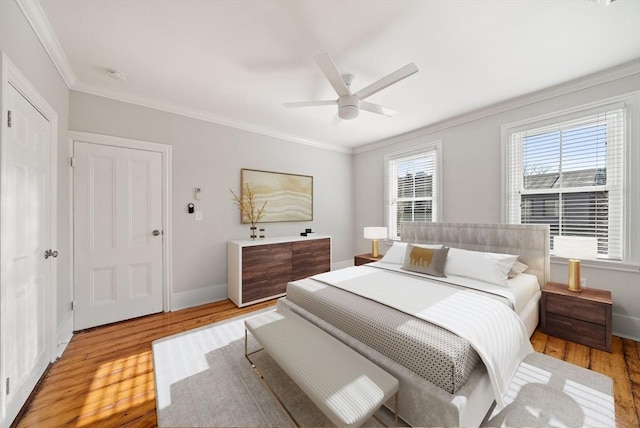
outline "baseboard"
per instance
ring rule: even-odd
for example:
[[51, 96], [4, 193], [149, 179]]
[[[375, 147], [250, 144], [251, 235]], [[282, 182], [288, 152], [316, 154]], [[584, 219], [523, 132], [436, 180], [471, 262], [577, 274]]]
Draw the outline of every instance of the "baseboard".
[[631, 339], [635, 341], [640, 341], [640, 337], [638, 335], [640, 331], [640, 318], [633, 317], [614, 313], [612, 314], [613, 330], [613, 335]]
[[222, 300], [227, 299], [227, 289], [226, 284], [219, 284], [171, 294], [171, 311], [175, 311]]
[[60, 358], [71, 340], [73, 335], [73, 312], [69, 312], [67, 316], [57, 329], [57, 341], [56, 358]]

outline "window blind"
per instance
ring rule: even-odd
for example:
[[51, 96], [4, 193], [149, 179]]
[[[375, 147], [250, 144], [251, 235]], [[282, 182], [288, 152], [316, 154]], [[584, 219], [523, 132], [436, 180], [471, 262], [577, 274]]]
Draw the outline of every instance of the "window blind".
[[514, 132], [510, 136], [507, 149], [507, 216], [510, 223], [550, 224], [551, 236], [565, 235], [597, 237], [599, 258], [622, 260], [623, 254], [624, 224], [623, 220], [625, 120], [625, 107], [607, 109], [563, 122]]
[[390, 238], [400, 238], [400, 223], [404, 221], [434, 221], [437, 207], [436, 199], [437, 165], [436, 147], [424, 148], [413, 151], [387, 156], [386, 160], [387, 192], [387, 226]]

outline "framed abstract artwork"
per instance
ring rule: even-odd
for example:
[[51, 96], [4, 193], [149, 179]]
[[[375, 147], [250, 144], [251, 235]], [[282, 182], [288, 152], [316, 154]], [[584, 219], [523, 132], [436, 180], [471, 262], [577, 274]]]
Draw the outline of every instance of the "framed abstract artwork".
[[[255, 204], [259, 207], [266, 203], [261, 223], [278, 222], [313, 221], [313, 176], [247, 169], [241, 169], [241, 191], [244, 196], [248, 188], [254, 194]], [[242, 223], [249, 223], [248, 219], [243, 215]]]

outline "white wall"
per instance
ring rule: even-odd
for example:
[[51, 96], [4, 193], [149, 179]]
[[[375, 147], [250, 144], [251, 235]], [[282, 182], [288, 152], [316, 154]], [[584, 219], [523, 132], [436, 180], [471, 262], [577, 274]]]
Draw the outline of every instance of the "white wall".
[[[71, 90], [70, 105], [70, 130], [81, 131], [172, 145], [173, 166], [172, 170], [173, 225], [173, 287], [174, 295], [172, 309], [226, 298], [226, 241], [249, 238], [249, 226], [240, 224], [239, 211], [232, 201], [231, 189], [238, 193], [240, 189], [240, 168], [246, 168], [309, 175], [314, 176], [314, 220], [309, 222], [265, 223], [266, 236], [297, 235], [306, 228], [332, 236], [332, 260], [334, 264], [351, 261], [353, 257], [353, 228], [352, 155], [277, 139], [182, 116]], [[187, 213], [187, 205], [192, 201], [203, 213], [203, 222], [194, 222], [194, 216]], [[201, 187], [203, 196], [199, 202], [193, 199], [194, 187]]]
[[[506, 124], [640, 90], [640, 74], [630, 76], [542, 101], [504, 111], [475, 120], [455, 125], [437, 124], [416, 134], [421, 135], [403, 139], [398, 138], [373, 144], [359, 149], [354, 161], [355, 227], [356, 232], [369, 225], [384, 225], [384, 154], [441, 139], [443, 148], [443, 216], [440, 221], [451, 222], [501, 223], [501, 126]], [[631, 190], [627, 199], [631, 206], [630, 227], [626, 234], [632, 246], [629, 262], [632, 266], [625, 269], [612, 270], [596, 266], [590, 267], [588, 262], [583, 262], [582, 276], [587, 278], [589, 286], [613, 291], [613, 330], [618, 335], [640, 339], [640, 208], [640, 143], [637, 138], [630, 142], [631, 149], [630, 176]], [[566, 282], [567, 268], [565, 261], [553, 261], [551, 275], [553, 281]], [[371, 245], [356, 233], [355, 249], [357, 253], [369, 251]]]
[[70, 307], [71, 295], [71, 272], [70, 265], [71, 257], [69, 241], [70, 228], [68, 184], [69, 180], [68, 153], [68, 131], [69, 91], [26, 19], [14, 1], [0, 0], [0, 48], [45, 99], [52, 108], [56, 110], [58, 117], [58, 193], [57, 224], [58, 241], [55, 247], [60, 255], [56, 258], [57, 272], [57, 312], [58, 342], [67, 340], [71, 333], [71, 311]]
[[[92, 132], [173, 145], [174, 288], [183, 303], [218, 297], [226, 279], [224, 246], [227, 240], [246, 237], [249, 228], [239, 223], [238, 214], [229, 197], [228, 188], [239, 189], [239, 171], [242, 167], [314, 175], [314, 221], [309, 223], [267, 224], [267, 235], [296, 234], [306, 226], [333, 236], [333, 264], [352, 261], [353, 254], [368, 252], [371, 244], [362, 238], [362, 227], [384, 224], [384, 154], [426, 142], [443, 140], [444, 178], [443, 221], [456, 222], [464, 221], [494, 223], [500, 221], [500, 125], [640, 89], [640, 78], [637, 74], [594, 87], [496, 114], [461, 125], [447, 127], [412, 138], [390, 140], [367, 151], [359, 151], [355, 156], [301, 145], [137, 106], [71, 91], [71, 103], [68, 90], [30, 26], [14, 1], [0, 0], [0, 47], [57, 112], [59, 121], [58, 162], [58, 196], [57, 323], [63, 337], [71, 316], [71, 264], [70, 242], [71, 222], [69, 185], [70, 179], [68, 130]], [[614, 301], [614, 331], [619, 334], [640, 339], [640, 274], [637, 267], [632, 272], [585, 266], [583, 272], [590, 286], [612, 290]], [[633, 193], [628, 197], [635, 204], [629, 238], [632, 242], [636, 266], [640, 261], [640, 196], [638, 172], [640, 166], [639, 141], [631, 141], [635, 152], [631, 167], [635, 172]], [[203, 187], [204, 197], [197, 207], [204, 212], [204, 221], [196, 224], [186, 212], [186, 204], [191, 201], [194, 186]], [[551, 279], [561, 281], [565, 279], [566, 265], [553, 263]], [[468, 180], [468, 177], [483, 177], [483, 180]]]

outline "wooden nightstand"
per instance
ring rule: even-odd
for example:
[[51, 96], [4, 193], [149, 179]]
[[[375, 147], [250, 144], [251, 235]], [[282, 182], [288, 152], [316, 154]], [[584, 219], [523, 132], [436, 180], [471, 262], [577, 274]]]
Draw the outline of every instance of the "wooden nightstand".
[[354, 258], [354, 265], [357, 266], [373, 262], [379, 261], [382, 257], [382, 256], [377, 257], [373, 257], [371, 253], [366, 254], [356, 255]]
[[559, 337], [599, 349], [611, 352], [612, 336], [612, 299], [610, 291], [586, 288], [579, 292], [568, 291], [566, 284], [548, 282], [542, 290], [541, 309], [541, 325], [544, 333]]

